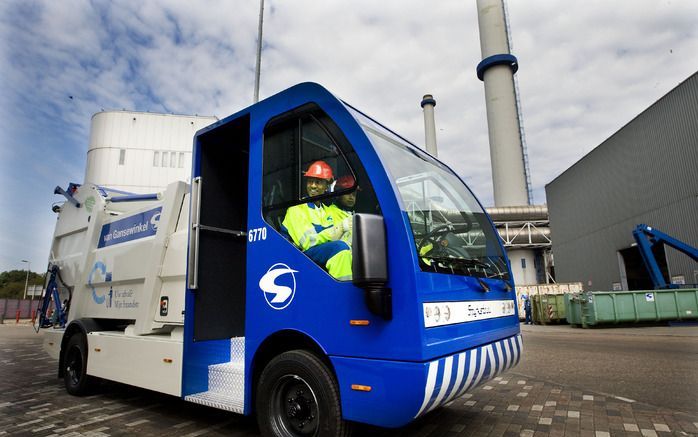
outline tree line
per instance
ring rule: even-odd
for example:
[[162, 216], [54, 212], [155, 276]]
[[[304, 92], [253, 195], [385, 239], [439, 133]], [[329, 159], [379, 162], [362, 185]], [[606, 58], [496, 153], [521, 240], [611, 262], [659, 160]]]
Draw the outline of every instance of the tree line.
[[[10, 298], [14, 299], [24, 297], [25, 283], [27, 276], [27, 270], [12, 270], [0, 273], [0, 298]], [[28, 286], [37, 285], [44, 286], [46, 273], [42, 274], [33, 272], [29, 272]]]

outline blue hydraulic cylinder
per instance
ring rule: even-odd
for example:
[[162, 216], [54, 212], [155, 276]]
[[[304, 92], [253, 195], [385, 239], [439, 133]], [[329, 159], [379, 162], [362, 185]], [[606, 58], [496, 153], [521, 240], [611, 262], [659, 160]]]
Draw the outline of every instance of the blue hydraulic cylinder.
[[57, 284], [58, 266], [52, 266], [50, 273], [50, 277], [43, 298], [39, 315], [39, 327], [42, 328], [50, 327], [51, 325], [50, 319], [47, 317], [52, 297], [55, 304], [55, 310], [57, 315], [56, 322], [57, 327], [64, 328], [66, 323], [66, 315], [62, 307]]

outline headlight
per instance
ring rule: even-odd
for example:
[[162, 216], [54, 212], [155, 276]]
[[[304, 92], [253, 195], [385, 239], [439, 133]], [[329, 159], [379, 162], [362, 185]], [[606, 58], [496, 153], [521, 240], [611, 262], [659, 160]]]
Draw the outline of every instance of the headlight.
[[424, 311], [425, 323], [429, 326], [434, 326], [440, 324], [446, 323], [451, 319], [452, 313], [450, 306], [446, 303], [442, 303], [438, 304], [424, 304]]

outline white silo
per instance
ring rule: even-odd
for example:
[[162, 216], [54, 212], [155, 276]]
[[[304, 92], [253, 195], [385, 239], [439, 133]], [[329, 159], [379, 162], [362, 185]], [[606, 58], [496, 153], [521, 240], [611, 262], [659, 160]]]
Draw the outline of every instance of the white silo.
[[128, 111], [101, 111], [92, 116], [85, 177], [85, 182], [132, 193], [150, 193], [160, 191], [168, 184], [176, 180], [189, 180], [191, 173], [193, 139], [196, 131], [217, 121], [217, 117], [191, 116]]

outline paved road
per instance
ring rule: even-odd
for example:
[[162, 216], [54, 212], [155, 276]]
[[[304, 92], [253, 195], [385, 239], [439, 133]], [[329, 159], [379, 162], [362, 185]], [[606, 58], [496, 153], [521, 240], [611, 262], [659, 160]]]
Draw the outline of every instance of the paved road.
[[523, 326], [525, 357], [513, 372], [567, 386], [574, 386], [631, 399], [674, 410], [698, 414], [698, 327], [647, 327], [592, 329], [577, 329], [566, 326]]
[[[674, 391], [677, 399], [695, 390], [695, 381], [671, 385], [675, 376], [685, 370], [697, 375], [695, 349], [686, 353], [674, 351], [690, 343], [698, 344], [698, 328], [659, 328], [631, 333], [616, 330], [572, 331], [567, 327], [528, 326], [524, 328], [525, 356], [520, 366], [400, 430], [385, 430], [360, 426], [356, 435], [396, 437], [425, 436], [504, 436], [545, 437], [580, 436], [587, 437], [698, 435], [698, 413], [696, 408], [681, 409], [686, 413], [674, 410], [672, 396], [660, 399], [656, 394], [659, 390], [644, 392], [625, 387], [645, 377]], [[184, 402], [177, 398], [115, 383], [105, 384], [97, 394], [87, 397], [74, 397], [66, 394], [60, 381], [56, 379], [56, 362], [48, 358], [41, 349], [41, 338], [27, 327], [0, 325], [0, 435], [55, 436], [200, 436], [259, 436], [256, 424], [252, 419]], [[637, 372], [629, 372], [625, 384], [613, 379], [618, 371], [595, 377], [599, 367], [632, 368]], [[667, 373], [643, 373], [669, 361], [675, 364]], [[584, 358], [578, 358], [571, 349], [584, 351]], [[557, 356], [556, 360], [549, 359], [552, 352]], [[677, 360], [692, 360], [688, 365]]]

